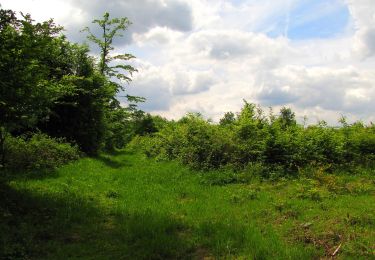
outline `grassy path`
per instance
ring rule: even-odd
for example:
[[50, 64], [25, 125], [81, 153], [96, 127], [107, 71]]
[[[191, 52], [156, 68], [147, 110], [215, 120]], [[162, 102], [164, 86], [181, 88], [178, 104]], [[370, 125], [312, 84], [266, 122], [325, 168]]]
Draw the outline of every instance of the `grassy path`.
[[140, 155], [123, 151], [113, 155], [104, 155], [94, 159], [87, 158], [66, 166], [52, 173], [12, 175], [1, 175], [0, 180], [0, 259], [194, 259], [211, 259], [224, 258], [247, 259], [312, 259], [329, 257], [339, 245], [342, 245], [335, 256], [339, 258], [370, 259], [375, 257], [375, 199], [374, 194], [375, 174], [371, 171], [359, 176], [320, 177], [315, 179], [281, 180], [274, 183], [255, 181], [249, 184], [207, 185], [212, 180], [209, 174], [203, 175], [192, 172], [172, 162], [155, 162]]

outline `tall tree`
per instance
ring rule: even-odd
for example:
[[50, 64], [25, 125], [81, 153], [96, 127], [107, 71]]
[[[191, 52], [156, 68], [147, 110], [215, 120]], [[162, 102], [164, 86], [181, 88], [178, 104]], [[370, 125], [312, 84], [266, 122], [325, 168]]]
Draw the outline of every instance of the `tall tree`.
[[[103, 19], [97, 19], [93, 20], [93, 23], [99, 25], [102, 32], [102, 36], [98, 37], [92, 33], [89, 27], [86, 27], [83, 31], [89, 32], [87, 38], [98, 46], [100, 50], [100, 60], [98, 66], [100, 73], [111, 78], [114, 77], [118, 79], [127, 83], [131, 82], [131, 77], [133, 73], [137, 71], [135, 68], [128, 64], [121, 64], [111, 65], [111, 62], [116, 61], [124, 61], [126, 62], [136, 57], [131, 54], [110, 55], [114, 49], [113, 42], [116, 37], [122, 37], [123, 35], [121, 32], [126, 30], [130, 25], [131, 23], [126, 17], [122, 18], [116, 18], [110, 19], [108, 11], [103, 15]], [[113, 82], [118, 88], [118, 90], [123, 89], [123, 85]]]
[[[116, 37], [121, 37], [123, 36], [122, 32], [126, 30], [131, 24], [127, 17], [110, 19], [110, 15], [106, 12], [101, 19], [95, 19], [93, 23], [98, 25], [101, 31], [101, 36], [97, 36], [87, 27], [83, 30], [88, 33], [87, 39], [95, 44], [96, 44], [100, 51], [100, 59], [97, 65], [99, 72], [108, 79], [108, 84], [116, 94], [121, 90], [125, 91], [123, 83], [127, 84], [131, 82], [131, 77], [137, 70], [132, 66], [127, 63], [136, 57], [128, 53], [117, 55], [111, 55], [111, 51], [115, 50], [113, 43]], [[133, 96], [126, 94], [125, 97], [130, 104], [127, 108], [121, 107], [120, 103], [114, 95], [108, 105], [105, 115], [107, 124], [106, 141], [105, 147], [109, 149], [120, 146], [123, 144], [124, 137], [124, 131], [130, 129], [128, 124], [131, 122], [130, 117], [133, 112], [137, 111], [135, 103], [144, 102], [144, 98]]]

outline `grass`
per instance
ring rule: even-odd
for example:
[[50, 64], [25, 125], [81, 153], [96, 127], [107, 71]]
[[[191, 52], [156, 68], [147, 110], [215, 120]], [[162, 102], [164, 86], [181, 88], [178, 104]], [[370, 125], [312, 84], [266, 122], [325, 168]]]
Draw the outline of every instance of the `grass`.
[[86, 158], [51, 172], [9, 174], [0, 173], [0, 259], [228, 259], [309, 259], [330, 258], [334, 251], [341, 245], [335, 256], [340, 259], [370, 259], [375, 257], [375, 174], [371, 169], [355, 175], [345, 174], [329, 175], [318, 171], [310, 176], [291, 179], [280, 179], [276, 181], [253, 180], [246, 183], [220, 185], [220, 178], [228, 179], [229, 173], [200, 173], [191, 171], [174, 162], [156, 162], [139, 154], [122, 151], [112, 155], [104, 154], [97, 158]]

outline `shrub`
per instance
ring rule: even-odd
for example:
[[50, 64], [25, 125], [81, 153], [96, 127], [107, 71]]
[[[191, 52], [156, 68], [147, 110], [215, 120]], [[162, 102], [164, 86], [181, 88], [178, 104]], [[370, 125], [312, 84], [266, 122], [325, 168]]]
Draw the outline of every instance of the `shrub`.
[[321, 164], [332, 164], [336, 163], [338, 164], [344, 162], [343, 153], [344, 155], [344, 142], [345, 140], [339, 130], [329, 127], [323, 124], [320, 124], [316, 126], [311, 126], [306, 129], [303, 133], [301, 145], [304, 148], [301, 154], [305, 161], [304, 164], [313, 162], [317, 162]]
[[7, 136], [5, 143], [5, 167], [12, 170], [37, 169], [51, 169], [62, 165], [68, 162], [79, 158], [80, 154], [79, 150], [77, 146], [73, 146], [69, 143], [65, 143], [63, 139], [52, 138], [44, 134], [37, 133], [28, 138], [26, 137], [17, 137]]
[[234, 148], [229, 136], [223, 131], [219, 130], [218, 126], [212, 125], [200, 118], [192, 118], [191, 118], [180, 126], [182, 135], [179, 139], [183, 141], [181, 147], [178, 152], [178, 157], [181, 162], [192, 168], [206, 170], [219, 168], [225, 165], [230, 161], [233, 148]]
[[[173, 121], [166, 123], [164, 127], [154, 134], [137, 138], [137, 145], [147, 156], [170, 160], [176, 159], [191, 168], [200, 170], [229, 169], [235, 172], [242, 172], [245, 179], [259, 176], [271, 179], [276, 179], [297, 173], [306, 174], [312, 169], [326, 167], [327, 173], [341, 168], [348, 169], [354, 169], [360, 165], [368, 167], [375, 165], [375, 125], [366, 126], [361, 123], [347, 124], [340, 128], [330, 127], [323, 120], [317, 124], [306, 127], [296, 123], [293, 112], [289, 109], [284, 108], [278, 117], [271, 115], [267, 118], [263, 113], [261, 109], [252, 104], [245, 102], [245, 106], [237, 116], [228, 112], [219, 124], [215, 124], [196, 113], [190, 113], [177, 122]], [[219, 182], [236, 182], [240, 180], [230, 175], [224, 177]]]
[[282, 165], [287, 168], [290, 168], [302, 164], [300, 148], [303, 146], [300, 140], [301, 133], [301, 129], [297, 127], [291, 127], [286, 129], [282, 129], [280, 124], [273, 124], [269, 126], [270, 130], [270, 136], [266, 139], [265, 159], [268, 164], [275, 164]]
[[375, 155], [375, 128], [373, 124], [372, 127], [365, 127], [360, 123], [356, 123], [349, 127], [345, 127], [343, 130], [346, 139], [345, 146], [346, 150], [345, 151], [346, 159], [349, 160], [356, 161], [362, 163], [370, 163], [374, 161]]

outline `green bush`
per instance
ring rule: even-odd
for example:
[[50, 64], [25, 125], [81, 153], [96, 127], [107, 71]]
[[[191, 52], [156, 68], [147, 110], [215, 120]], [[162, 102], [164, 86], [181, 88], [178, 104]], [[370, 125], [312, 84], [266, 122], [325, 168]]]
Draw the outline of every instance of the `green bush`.
[[[330, 171], [341, 168], [353, 169], [359, 165], [367, 166], [374, 165], [375, 151], [375, 129], [373, 125], [365, 126], [361, 123], [346, 124], [342, 127], [330, 127], [323, 120], [315, 125], [305, 127], [297, 123], [294, 118], [294, 113], [289, 109], [282, 108], [279, 116], [265, 117], [261, 109], [252, 104], [246, 103], [244, 107], [236, 117], [232, 114], [226, 114], [220, 124], [215, 124], [198, 114], [189, 113], [177, 122], [171, 121], [155, 134], [136, 138], [137, 146], [148, 156], [160, 159], [171, 160], [177, 159], [183, 164], [198, 170], [228, 169], [244, 173], [245, 178], [252, 178], [258, 176], [277, 179], [286, 175], [295, 175], [303, 169], [311, 166], [315, 168], [323, 167]], [[233, 176], [224, 176], [219, 182], [234, 182]]]
[[344, 154], [346, 161], [352, 161], [369, 164], [373, 164], [375, 157], [375, 126], [371, 124], [371, 127], [365, 127], [362, 123], [358, 122], [351, 126], [347, 126], [342, 129], [343, 135], [346, 141], [345, 140], [344, 149], [345, 147]]
[[191, 168], [204, 170], [220, 168], [225, 165], [230, 161], [230, 157], [234, 148], [229, 136], [225, 132], [220, 130], [217, 126], [211, 124], [200, 117], [192, 115], [189, 115], [181, 124], [179, 127], [180, 131], [180, 136], [179, 140], [182, 140], [181, 144], [182, 144], [178, 152], [178, 157], [181, 162], [191, 167]]
[[79, 158], [80, 154], [78, 147], [65, 142], [61, 139], [52, 138], [44, 134], [37, 133], [28, 138], [24, 137], [16, 137], [8, 136], [5, 141], [5, 167], [11, 170], [38, 169], [52, 169], [58, 167], [71, 161]]

